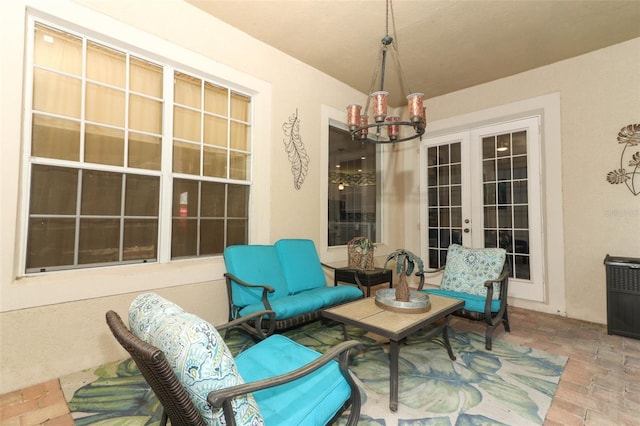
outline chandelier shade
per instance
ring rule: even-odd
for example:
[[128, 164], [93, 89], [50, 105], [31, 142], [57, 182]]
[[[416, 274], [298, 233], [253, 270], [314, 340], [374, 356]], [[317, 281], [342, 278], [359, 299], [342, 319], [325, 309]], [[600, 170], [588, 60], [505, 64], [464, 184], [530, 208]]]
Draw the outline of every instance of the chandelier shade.
[[[389, 50], [395, 56], [400, 79], [400, 87], [404, 89], [404, 74], [401, 68], [397, 44], [389, 34], [389, 26], [390, 16], [393, 24], [395, 36], [395, 20], [393, 14], [392, 0], [386, 0], [386, 35], [382, 38], [378, 65], [374, 74], [365, 107], [360, 104], [351, 104], [347, 106], [347, 125], [353, 140], [374, 143], [393, 143], [406, 141], [422, 137], [426, 128], [426, 109], [423, 104], [424, 93], [410, 93], [407, 97], [407, 106], [409, 121], [401, 121], [399, 116], [388, 116], [388, 92], [384, 90], [384, 86], [387, 56]], [[380, 87], [378, 91], [373, 91], [378, 79], [376, 70], [380, 70]], [[373, 123], [369, 123], [369, 112], [370, 106]], [[401, 132], [406, 136], [400, 137]]]

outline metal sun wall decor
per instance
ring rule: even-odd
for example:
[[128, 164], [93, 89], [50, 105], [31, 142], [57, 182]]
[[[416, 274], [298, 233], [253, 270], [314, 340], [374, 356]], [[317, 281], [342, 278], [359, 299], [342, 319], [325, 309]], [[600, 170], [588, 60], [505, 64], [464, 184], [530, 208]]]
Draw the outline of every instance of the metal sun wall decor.
[[[606, 177], [608, 182], [612, 184], [619, 184], [624, 183], [634, 196], [640, 195], [640, 151], [633, 152], [634, 147], [638, 148], [640, 144], [640, 124], [629, 124], [621, 129], [617, 137], [618, 144], [624, 144], [620, 159], [620, 168], [609, 172]], [[628, 166], [631, 170], [626, 169], [625, 161], [628, 161]]]
[[294, 186], [296, 190], [300, 190], [308, 172], [308, 165], [310, 161], [308, 154], [306, 152], [300, 133], [300, 121], [298, 115], [297, 109], [282, 126], [285, 136], [283, 140], [289, 161], [291, 162], [291, 171], [293, 176]]

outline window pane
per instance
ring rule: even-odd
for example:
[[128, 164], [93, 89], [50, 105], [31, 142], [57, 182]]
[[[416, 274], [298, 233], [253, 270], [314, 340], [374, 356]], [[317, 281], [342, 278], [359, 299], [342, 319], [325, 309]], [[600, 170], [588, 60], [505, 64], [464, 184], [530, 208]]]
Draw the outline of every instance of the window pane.
[[228, 185], [228, 217], [243, 218], [248, 218], [249, 187], [244, 185]]
[[76, 212], [76, 206], [78, 179], [78, 170], [74, 169], [51, 166], [35, 165], [32, 168], [30, 199], [30, 215], [42, 214], [51, 215], [74, 215]]
[[173, 155], [173, 171], [177, 173], [184, 173], [198, 175], [200, 174], [200, 145], [181, 142], [174, 142]]
[[184, 218], [188, 217], [198, 217], [198, 181], [179, 179], [174, 179], [173, 188], [173, 199], [172, 216]]
[[201, 142], [200, 123], [200, 112], [195, 111], [176, 106], [174, 109], [174, 137], [197, 142]]
[[131, 132], [129, 133], [128, 156], [128, 162], [130, 167], [140, 168], [152, 170], [160, 170], [161, 164], [161, 145], [162, 139], [159, 137], [150, 136], [137, 133]]
[[329, 126], [328, 202], [328, 236], [329, 246], [337, 246], [346, 245], [353, 238], [357, 236], [363, 236], [375, 242], [380, 235], [380, 217], [378, 213], [380, 194], [380, 189], [377, 183], [378, 178], [377, 167], [377, 154], [376, 145], [370, 144], [354, 143], [349, 132], [333, 126]]
[[129, 128], [135, 130], [157, 134], [162, 134], [162, 102], [131, 94], [129, 102]]
[[197, 256], [197, 221], [194, 219], [180, 218], [173, 220], [171, 255], [172, 259], [183, 257]]
[[130, 90], [158, 98], [162, 98], [162, 67], [147, 61], [137, 58], [132, 57], [130, 60]]
[[155, 176], [127, 175], [126, 180], [125, 205], [125, 216], [143, 216], [158, 217], [159, 201], [160, 178]]
[[205, 84], [205, 111], [224, 116], [228, 116], [228, 94], [229, 92], [227, 88], [219, 87], [207, 82]]
[[[118, 173], [107, 172], [88, 170], [83, 171], [82, 188], [81, 215], [120, 215], [121, 211], [122, 175]], [[97, 231], [100, 228], [92, 228]]]
[[209, 255], [222, 254], [224, 247], [224, 220], [220, 219], [215, 220], [201, 220], [200, 245], [200, 255]]
[[48, 267], [73, 265], [74, 261], [75, 227], [75, 219], [53, 218], [31, 218], [29, 221], [29, 231], [27, 247], [26, 266], [27, 270], [37, 268], [43, 271]]
[[227, 120], [217, 117], [209, 115], [204, 115], [204, 144], [214, 145], [227, 148], [228, 137], [227, 136]]
[[512, 155], [521, 155], [527, 153], [526, 145], [527, 137], [527, 131], [521, 131], [512, 134]]
[[33, 110], [35, 110], [80, 119], [82, 85], [81, 80], [74, 78], [38, 69], [34, 69]]
[[247, 151], [249, 150], [249, 139], [250, 133], [249, 126], [239, 123], [231, 122], [230, 131], [230, 145], [232, 149]]
[[201, 108], [201, 92], [202, 80], [179, 72], [175, 72], [174, 99], [175, 103], [199, 109]]
[[124, 127], [125, 121], [125, 92], [91, 83], [87, 83], [86, 104], [86, 119], [90, 121], [105, 124], [121, 127]]
[[248, 169], [249, 165], [249, 155], [247, 154], [230, 152], [230, 174], [229, 178], [233, 179], [242, 180], [247, 180], [250, 178]]
[[101, 82], [124, 89], [126, 86], [126, 54], [93, 42], [87, 42], [87, 78], [93, 80]]
[[119, 259], [120, 219], [81, 219], [80, 224], [79, 243], [78, 264], [89, 264], [111, 262], [117, 262]]
[[76, 36], [44, 26], [40, 24], [36, 24], [34, 42], [35, 40], [34, 63], [40, 65], [74, 75], [80, 76], [82, 71], [82, 39]]
[[225, 184], [220, 183], [202, 182], [202, 192], [201, 213], [202, 217], [219, 218], [225, 218]]
[[123, 261], [142, 260], [153, 260], [157, 258], [158, 224], [158, 220], [136, 219], [125, 219], [124, 226]]
[[251, 99], [249, 97], [235, 93], [231, 93], [231, 113], [230, 117], [233, 119], [248, 122], [250, 118], [250, 103]]
[[124, 166], [124, 132], [120, 130], [87, 124], [85, 128], [85, 161], [95, 163], [120, 166]]
[[240, 245], [248, 243], [248, 221], [241, 219], [229, 219], [227, 222], [227, 245]]
[[206, 146], [204, 147], [203, 174], [206, 176], [226, 178], [227, 176], [227, 151]]
[[64, 160], [75, 161], [79, 161], [80, 143], [80, 123], [72, 121], [42, 116], [34, 113], [32, 125], [32, 155], [38, 157], [52, 158]]

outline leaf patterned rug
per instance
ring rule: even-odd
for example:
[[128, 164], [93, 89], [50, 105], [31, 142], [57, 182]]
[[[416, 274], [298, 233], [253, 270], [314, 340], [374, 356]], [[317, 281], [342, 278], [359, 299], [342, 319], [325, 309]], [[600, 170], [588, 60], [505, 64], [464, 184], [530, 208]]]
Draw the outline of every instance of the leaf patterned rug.
[[[494, 339], [492, 352], [484, 350], [484, 336], [474, 332], [450, 332], [450, 342], [457, 359], [451, 362], [446, 351], [439, 341], [421, 341], [419, 332], [400, 348], [399, 409], [394, 413], [389, 410], [389, 371], [388, 346], [376, 336], [367, 334], [360, 329], [348, 327], [349, 335], [367, 344], [366, 348], [353, 354], [350, 366], [361, 389], [362, 403], [360, 425], [539, 425], [543, 423], [568, 358], [526, 347], [510, 345], [498, 339]], [[133, 362], [128, 359], [60, 378], [76, 425], [158, 425], [162, 408]], [[322, 352], [342, 340], [342, 328], [338, 324], [318, 321], [283, 334], [298, 342]], [[232, 332], [226, 341], [234, 355], [253, 343], [253, 338], [239, 330]]]

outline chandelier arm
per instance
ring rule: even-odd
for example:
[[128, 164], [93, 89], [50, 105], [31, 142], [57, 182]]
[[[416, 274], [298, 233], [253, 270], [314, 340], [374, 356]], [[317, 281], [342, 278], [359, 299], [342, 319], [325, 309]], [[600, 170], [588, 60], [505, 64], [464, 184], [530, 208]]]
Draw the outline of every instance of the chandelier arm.
[[372, 77], [369, 87], [369, 91], [367, 95], [367, 100], [365, 106], [363, 110], [366, 114], [369, 109], [370, 103], [370, 94], [374, 92], [375, 85], [378, 78], [378, 74], [381, 68], [380, 64], [382, 63], [383, 59], [382, 60], [384, 47], [383, 45], [378, 54], [378, 58], [376, 62], [374, 67], [374, 71]]

